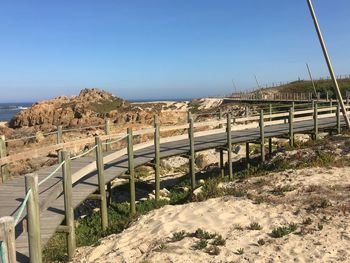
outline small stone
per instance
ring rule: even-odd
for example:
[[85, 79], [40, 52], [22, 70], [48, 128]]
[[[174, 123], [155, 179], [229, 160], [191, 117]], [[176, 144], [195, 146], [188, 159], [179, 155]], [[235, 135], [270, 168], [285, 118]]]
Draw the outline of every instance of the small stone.
[[148, 197], [149, 200], [154, 200], [155, 199], [155, 195], [151, 194], [149, 194]]
[[195, 196], [199, 195], [203, 190], [203, 186], [200, 186], [200, 187], [194, 190], [193, 193]]

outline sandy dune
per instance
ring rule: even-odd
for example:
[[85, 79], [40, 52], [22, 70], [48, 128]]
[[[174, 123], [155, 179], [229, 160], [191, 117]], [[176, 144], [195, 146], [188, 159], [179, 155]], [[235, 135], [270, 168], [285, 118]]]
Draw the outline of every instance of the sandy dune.
[[[259, 193], [274, 198], [274, 202], [256, 204], [247, 198], [225, 197], [208, 200], [204, 202], [173, 206], [167, 206], [143, 216], [129, 228], [120, 234], [107, 237], [96, 247], [80, 248], [75, 262], [350, 262], [349, 252], [350, 246], [350, 233], [348, 212], [340, 213], [337, 208], [349, 204], [350, 168], [310, 168], [301, 170], [278, 173], [263, 177], [265, 181], [264, 185], [247, 190], [253, 194]], [[180, 241], [174, 242], [169, 241], [173, 233], [183, 230], [187, 232], [193, 232], [199, 228], [222, 235], [226, 240], [225, 246], [220, 247], [220, 255], [210, 255], [203, 250], [195, 250], [191, 248], [198, 239], [194, 237], [186, 237]], [[274, 228], [285, 225], [293, 222], [299, 225], [297, 231], [281, 238], [272, 238], [271, 233]], [[306, 209], [315, 198], [316, 194], [329, 199], [331, 203], [330, 208], [311, 210]], [[280, 197], [271, 194], [272, 189], [277, 185], [282, 186], [290, 185], [295, 190], [285, 193]], [[252, 178], [243, 184], [255, 186], [261, 182], [263, 178]], [[262, 230], [250, 230], [246, 227], [253, 222], [257, 222], [262, 226]], [[312, 223], [308, 225], [303, 224], [306, 218], [310, 218]], [[266, 244], [258, 246], [258, 239], [263, 239]], [[240, 249], [245, 250], [241, 256], [236, 252]]]

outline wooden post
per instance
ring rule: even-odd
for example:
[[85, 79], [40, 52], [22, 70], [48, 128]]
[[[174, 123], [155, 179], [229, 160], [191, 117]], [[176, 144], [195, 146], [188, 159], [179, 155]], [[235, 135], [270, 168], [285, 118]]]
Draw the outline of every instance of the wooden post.
[[157, 116], [155, 116], [154, 119], [154, 129], [155, 127], [154, 136], [155, 156], [154, 160], [155, 170], [155, 200], [158, 201], [160, 197], [160, 125], [159, 120]]
[[318, 138], [318, 107], [317, 103], [315, 103], [314, 108], [314, 140], [317, 140]]
[[[269, 104], [269, 113], [271, 117], [272, 114], [272, 104]], [[272, 121], [272, 117], [269, 118], [270, 122]]]
[[27, 223], [28, 233], [29, 253], [30, 263], [41, 263], [42, 261], [41, 239], [40, 226], [40, 217], [39, 202], [38, 179], [38, 174], [26, 174], [25, 177], [25, 185], [26, 193], [30, 192], [27, 205]]
[[264, 114], [262, 109], [260, 112], [260, 136], [261, 152], [261, 160], [264, 164], [265, 160], [265, 150], [264, 143], [265, 139], [264, 130]]
[[224, 178], [225, 174], [224, 159], [224, 154], [222, 149], [220, 149], [220, 173], [222, 178]]
[[250, 167], [250, 151], [249, 142], [246, 142], [246, 168], [249, 169]]
[[[110, 135], [111, 131], [110, 130], [110, 121], [111, 120], [107, 119], [105, 121], [105, 135]], [[111, 150], [111, 145], [107, 143], [111, 140], [106, 140], [107, 144], [105, 145], [106, 147], [107, 148], [104, 150], [109, 151]]]
[[10, 263], [16, 263], [16, 252], [15, 239], [14, 218], [11, 216], [7, 216], [0, 218], [0, 243], [2, 245], [4, 256], [5, 262]]
[[[249, 108], [247, 105], [245, 108], [245, 117], [248, 118], [249, 116]], [[245, 124], [248, 124], [248, 122], [247, 120]]]
[[73, 258], [76, 245], [75, 233], [74, 216], [73, 200], [72, 193], [72, 183], [71, 166], [71, 162], [69, 153], [65, 151], [61, 151], [61, 159], [65, 162], [62, 168], [63, 176], [63, 190], [64, 196], [65, 218], [65, 225], [68, 229], [67, 233], [66, 231], [67, 249], [68, 259], [70, 260]]
[[[59, 144], [63, 143], [63, 129], [61, 125], [57, 127], [57, 137], [56, 141], [58, 145]], [[60, 152], [62, 151], [60, 150], [57, 151], [58, 157], [58, 162], [61, 163], [62, 161]]]
[[63, 143], [63, 130], [62, 126], [58, 126], [57, 129], [57, 144]]
[[188, 119], [189, 127], [188, 132], [190, 148], [189, 158], [190, 172], [191, 188], [192, 192], [193, 192], [196, 186], [195, 169], [195, 158], [194, 139], [194, 127], [193, 118], [191, 112], [189, 112], [188, 115]]
[[329, 101], [329, 94], [330, 93], [326, 92], [326, 101]]
[[340, 107], [339, 103], [337, 103], [336, 116], [337, 122], [336, 120], [337, 124], [337, 134], [340, 134], [341, 133], [341, 129], [340, 114]]
[[99, 194], [100, 194], [101, 208], [100, 213], [101, 211], [101, 220], [102, 230], [106, 230], [108, 226], [108, 216], [107, 203], [107, 199], [105, 185], [104, 165], [103, 161], [102, 144], [101, 140], [99, 137], [95, 137], [96, 151], [96, 165], [98, 174]]
[[294, 109], [295, 108], [291, 107], [289, 113], [289, 143], [291, 147], [294, 147], [294, 123], [293, 125], [294, 119]]
[[133, 135], [132, 128], [128, 128], [127, 130], [128, 138], [128, 146], [127, 150], [128, 154], [128, 165], [129, 175], [130, 195], [130, 212], [131, 216], [135, 216], [136, 214], [136, 200], [135, 181], [134, 161], [133, 142]]
[[272, 137], [270, 137], [268, 138], [269, 150], [269, 157], [271, 160], [272, 156], [272, 151], [273, 153], [272, 144]]
[[113, 191], [112, 190], [112, 184], [113, 183], [109, 182], [107, 184], [107, 190], [108, 194], [107, 199], [107, 207], [110, 207], [112, 200], [113, 197], [112, 196]]
[[231, 116], [230, 112], [227, 116], [227, 145], [228, 157], [229, 179], [231, 180], [233, 179], [233, 175], [232, 158], [232, 149], [231, 126]]
[[[7, 156], [6, 141], [5, 137], [6, 136], [2, 135], [0, 137], [0, 158], [5, 158]], [[9, 173], [8, 165], [4, 165], [2, 166], [1, 167], [1, 174], [2, 182], [5, 182], [9, 177], [10, 176]]]

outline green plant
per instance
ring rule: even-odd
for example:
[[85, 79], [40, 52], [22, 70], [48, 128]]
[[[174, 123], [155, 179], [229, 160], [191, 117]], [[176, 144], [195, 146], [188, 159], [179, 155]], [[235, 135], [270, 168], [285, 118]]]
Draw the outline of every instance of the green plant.
[[260, 204], [264, 202], [265, 200], [263, 197], [259, 196], [254, 199], [254, 204]]
[[239, 248], [238, 250], [237, 248], [236, 254], [239, 255], [243, 255], [244, 253], [244, 249], [243, 248]]
[[171, 236], [171, 241], [174, 242], [179, 241], [186, 237], [186, 232], [184, 231], [181, 231], [173, 233], [172, 238]]
[[168, 247], [166, 245], [162, 243], [163, 244], [161, 244], [154, 250], [157, 251], [158, 251], [158, 252], [166, 249]]
[[199, 228], [195, 231], [194, 236], [195, 237], [201, 239], [211, 239], [217, 236], [215, 235], [217, 234], [212, 234], [200, 228]]
[[271, 236], [275, 238], [280, 238], [293, 232], [298, 228], [297, 224], [291, 223], [287, 226], [280, 227], [273, 229]]
[[265, 243], [264, 239], [259, 239], [257, 243], [261, 246], [263, 246]]
[[308, 217], [309, 218], [304, 219], [302, 223], [302, 224], [307, 225], [313, 224], [312, 223], [312, 219]]
[[224, 246], [226, 243], [225, 239], [222, 239], [224, 238], [220, 235], [216, 235], [216, 236], [213, 241], [212, 244], [212, 245], [219, 246]]
[[208, 242], [206, 241], [208, 240], [202, 239], [199, 240], [191, 247], [196, 250], [201, 250], [207, 247]]
[[261, 230], [262, 228], [262, 226], [257, 222], [252, 222], [248, 227], [249, 230]]

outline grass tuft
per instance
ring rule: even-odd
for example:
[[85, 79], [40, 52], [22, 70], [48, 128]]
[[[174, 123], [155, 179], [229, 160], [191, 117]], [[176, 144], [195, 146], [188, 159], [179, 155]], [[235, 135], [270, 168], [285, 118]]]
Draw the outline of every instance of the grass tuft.
[[262, 226], [257, 222], [252, 222], [247, 228], [250, 230], [261, 230], [262, 228]]
[[291, 223], [287, 226], [280, 227], [273, 229], [271, 236], [275, 238], [280, 238], [289, 234], [296, 231], [298, 227], [298, 225], [293, 223]]

